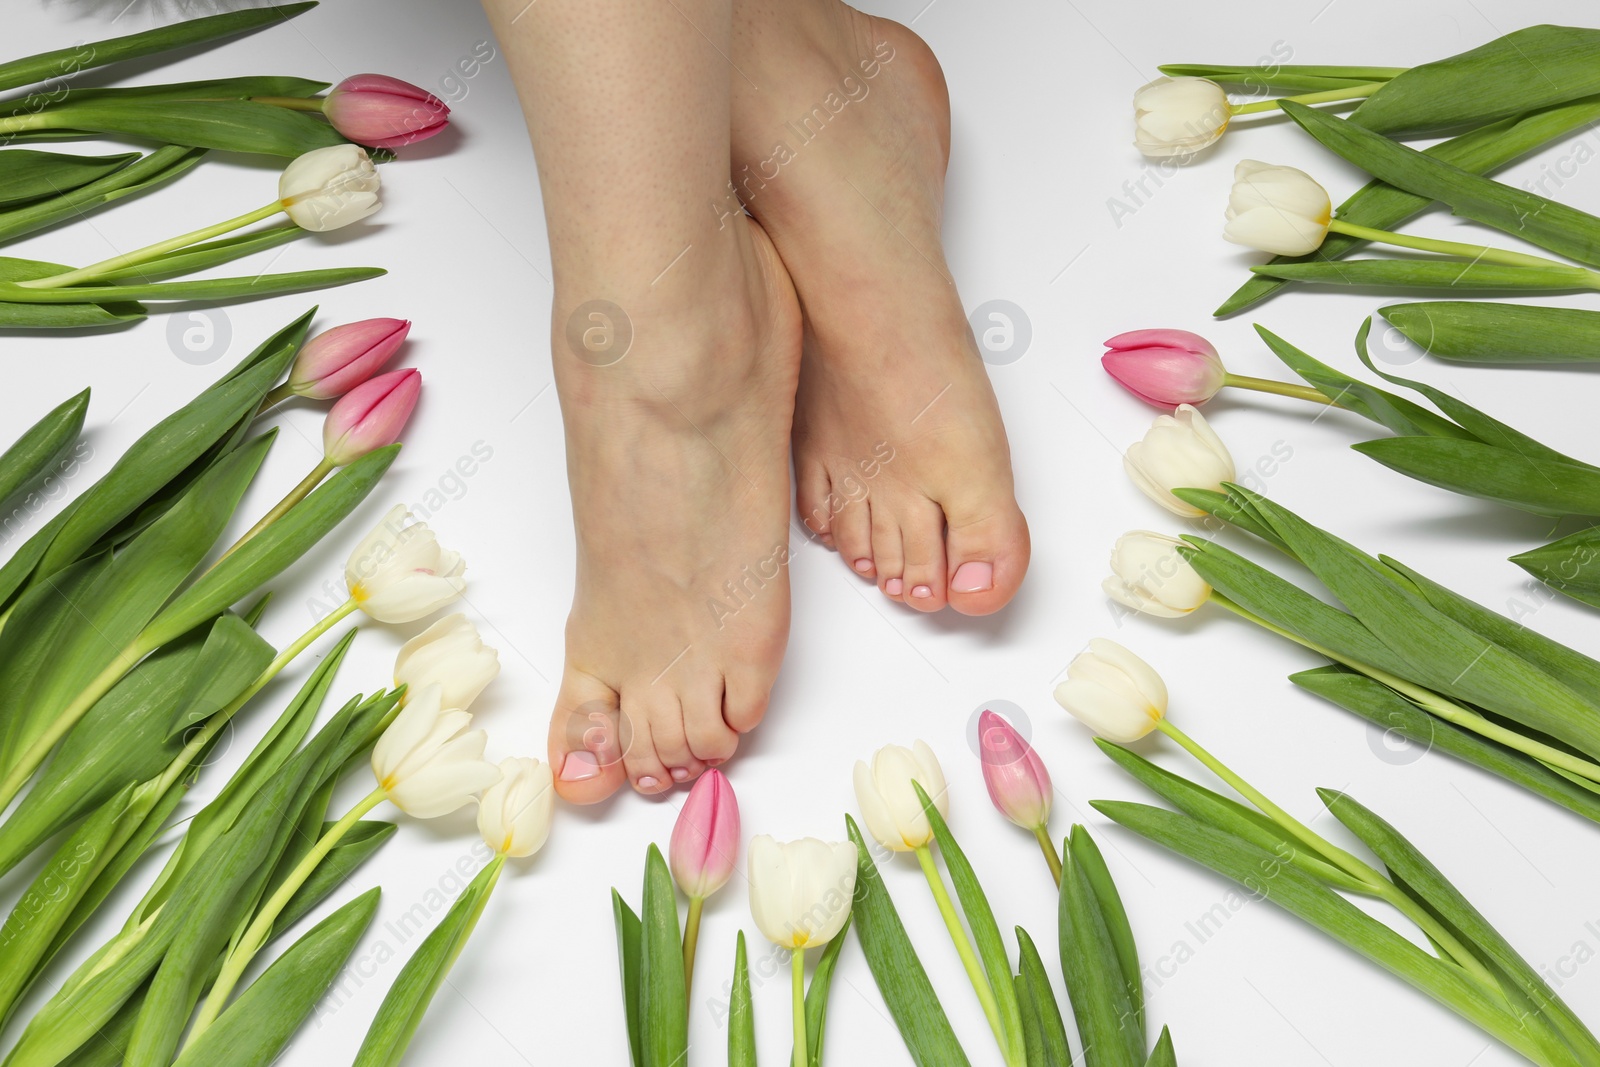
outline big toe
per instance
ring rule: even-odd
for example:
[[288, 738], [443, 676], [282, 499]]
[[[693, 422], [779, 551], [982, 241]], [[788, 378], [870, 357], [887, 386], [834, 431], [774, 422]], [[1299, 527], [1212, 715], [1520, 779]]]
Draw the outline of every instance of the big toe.
[[1015, 504], [965, 522], [950, 518], [946, 535], [947, 597], [951, 607], [965, 615], [986, 615], [997, 611], [1011, 600], [1023, 581], [1030, 559], [1030, 539], [1026, 520]]
[[564, 675], [549, 729], [548, 750], [557, 794], [573, 804], [592, 804], [608, 798], [628, 780], [622, 757], [630, 743], [620, 711], [618, 694], [602, 682], [569, 666]]

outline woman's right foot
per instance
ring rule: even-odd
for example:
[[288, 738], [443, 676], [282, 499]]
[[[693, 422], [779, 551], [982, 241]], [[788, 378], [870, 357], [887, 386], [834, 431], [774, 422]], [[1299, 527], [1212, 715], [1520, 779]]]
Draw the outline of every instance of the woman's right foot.
[[1014, 499], [1008, 446], [995, 398], [942, 252], [940, 225], [950, 111], [941, 70], [926, 44], [905, 26], [864, 15], [835, 0], [735, 0], [732, 86], [734, 190], [772, 238], [796, 286], [806, 317], [805, 353], [793, 433], [800, 518], [859, 575], [874, 580], [884, 594], [922, 612], [950, 606], [965, 614], [989, 614], [1012, 599], [1029, 564], [1028, 525]]
[[[583, 306], [594, 292], [558, 291], [553, 316], [556, 381], [562, 402], [577, 541], [577, 585], [567, 628], [564, 672], [549, 734], [549, 753], [557, 790], [568, 801], [592, 804], [629, 782], [646, 795], [663, 792], [732, 756], [740, 735], [760, 722], [783, 652], [788, 630], [789, 435], [799, 362], [800, 320], [794, 293], [783, 266], [760, 228], [739, 215], [692, 247], [624, 312], [632, 331], [631, 346], [617, 353], [624, 322], [611, 305], [592, 320]], [[584, 347], [585, 330], [592, 328], [595, 351]]]

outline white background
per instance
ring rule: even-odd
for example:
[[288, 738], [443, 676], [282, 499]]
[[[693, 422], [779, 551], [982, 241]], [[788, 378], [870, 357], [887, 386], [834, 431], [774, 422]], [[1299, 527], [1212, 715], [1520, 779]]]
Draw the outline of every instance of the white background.
[[[1114, 636], [1146, 656], [1170, 682], [1174, 717], [1263, 789], [1338, 839], [1311, 787], [1345, 788], [1404, 830], [1595, 1025], [1600, 1023], [1600, 964], [1573, 965], [1600, 952], [1600, 828], [1438, 754], [1392, 750], [1360, 720], [1295, 690], [1284, 678], [1315, 658], [1210, 610], [1179, 623], [1115, 619], [1098, 589], [1111, 541], [1127, 528], [1176, 525], [1125, 482], [1118, 453], [1154, 416], [1100, 372], [1100, 341], [1127, 328], [1173, 325], [1206, 332], [1238, 373], [1286, 376], [1243, 319], [1215, 323], [1209, 315], [1256, 258], [1219, 238], [1232, 165], [1241, 155], [1305, 167], [1342, 199], [1363, 179], [1282, 120], [1241, 121], [1215, 153], [1176, 175], [1155, 175], [1131, 147], [1130, 95], [1163, 61], [1251, 61], [1289, 48], [1293, 62], [1409, 65], [1468, 48], [1526, 23], [1592, 21], [1592, 6], [1548, 0], [1289, 0], [1200, 5], [1169, 0], [983, 4], [970, 0], [882, 0], [873, 10], [915, 24], [945, 64], [955, 115], [945, 241], [967, 308], [1000, 298], [1026, 309], [1033, 341], [1021, 360], [993, 368], [1036, 550], [1027, 586], [1010, 609], [989, 620], [912, 614], [885, 602], [818, 546], [796, 549], [793, 641], [768, 719], [730, 767], [748, 833], [842, 837], [853, 760], [884, 743], [927, 739], [952, 780], [952, 825], [986, 880], [1001, 923], [1028, 926], [1055, 968], [1053, 897], [1035, 845], [990, 810], [967, 738], [972, 715], [988, 701], [1009, 700], [1024, 710], [1058, 788], [1054, 833], [1087, 821], [1103, 846], [1126, 899], [1147, 971], [1150, 1019], [1170, 1025], [1185, 1065], [1511, 1064], [1516, 1058], [1417, 993], [1268, 905], [1247, 903], [1202, 938], [1195, 929], [1232, 886], [1109, 825], [1086, 805], [1098, 797], [1145, 799], [1053, 704], [1049, 690], [1091, 636]], [[177, 358], [163, 313], [119, 333], [5, 338], [0, 417], [7, 438], [85, 384], [94, 387], [85, 488], [135, 437], [317, 299], [321, 326], [381, 314], [416, 320], [404, 357], [428, 382], [402, 458], [358, 519], [281, 579], [264, 631], [285, 643], [313, 619], [308, 599], [338, 576], [344, 553], [390, 502], [420, 502], [479, 441], [494, 453], [429, 521], [471, 563], [467, 610], [502, 654], [505, 672], [477, 707], [496, 756], [542, 752], [546, 716], [559, 674], [573, 553], [558, 414], [547, 360], [548, 255], [534, 164], [501, 56], [466, 80], [454, 67], [490, 36], [477, 4], [334, 0], [295, 22], [157, 72], [127, 68], [130, 82], [273, 72], [333, 80], [370, 69], [406, 78], [455, 100], [453, 128], [384, 170], [386, 208], [367, 224], [264, 254], [238, 272], [381, 264], [389, 276], [352, 287], [227, 307], [232, 347], [204, 366]], [[636, 900], [645, 844], [667, 841], [681, 795], [654, 802], [628, 795], [590, 810], [562, 810], [548, 848], [504, 878], [473, 943], [424, 1022], [408, 1063], [500, 1065], [627, 1062], [608, 896], [613, 884]], [[1388, 552], [1496, 608], [1523, 603], [1529, 626], [1593, 652], [1600, 626], [1592, 612], [1536, 594], [1506, 556], [1552, 536], [1548, 522], [1415, 485], [1346, 449], [1375, 431], [1361, 420], [1270, 398], [1227, 396], [1206, 408], [1243, 468], [1276, 449], [1293, 451], [1266, 483], [1272, 496], [1370, 550]], [[350, 888], [382, 883], [385, 898], [344, 1003], [306, 1026], [285, 1063], [348, 1063], [388, 983], [416, 942], [385, 927], [436, 889], [476, 840], [467, 814], [426, 825], [409, 822]], [[143, 199], [13, 246], [14, 253], [78, 265], [237, 213], [273, 197], [275, 164], [218, 159]], [[1468, 369], [1423, 360], [1404, 367], [1574, 454], [1595, 458], [1592, 413], [1600, 382], [1583, 370]], [[5, 51], [21, 55], [210, 11], [145, 0], [54, 0], [9, 6]], [[999, 1061], [915, 866], [904, 856], [884, 874], [975, 1065]], [[847, 948], [828, 1015], [831, 1064], [909, 1063], [857, 947]], [[1337, 367], [1356, 368], [1349, 339], [1384, 294], [1296, 291], [1255, 310], [1253, 317]], [[712, 1005], [730, 971], [736, 929], [765, 957], [738, 878], [708, 909], [693, 1013], [691, 1062], [722, 1063], [725, 1032]], [[318, 458], [320, 410], [289, 410], [271, 464], [240, 514], [265, 509]], [[333, 700], [382, 686], [403, 632], [370, 626], [344, 667]], [[783, 973], [755, 996], [764, 1063], [786, 1062], [789, 1023]], [[236, 759], [305, 675], [305, 662], [257, 701], [227, 759]], [[1600, 210], [1593, 170], [1581, 168], [1560, 195]], [[1507, 172], [1518, 183], [1577, 150], [1575, 140]], [[1469, 239], [1480, 231], [1434, 213], [1415, 229]], [[1150, 742], [1141, 751], [1205, 779], [1168, 744]], [[1137, 209], [1115, 221], [1111, 197]], [[1400, 365], [1416, 354], [1377, 347]]]

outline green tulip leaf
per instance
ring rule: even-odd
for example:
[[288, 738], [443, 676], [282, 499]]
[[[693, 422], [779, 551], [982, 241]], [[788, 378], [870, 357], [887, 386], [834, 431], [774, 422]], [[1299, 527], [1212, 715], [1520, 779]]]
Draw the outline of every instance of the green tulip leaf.
[[1127, 1023], [1136, 1015], [1127, 983], [1095, 892], [1085, 872], [1072, 854], [1070, 843], [1066, 849], [1059, 901], [1059, 949], [1063, 975], [1074, 1014], [1087, 1067], [1142, 1067], [1144, 1034]]
[[273, 662], [277, 651], [238, 616], [223, 613], [210, 629], [197, 666], [180, 696], [168, 730], [169, 738], [178, 737], [224, 708], [245, 691]]
[[1032, 1067], [1048, 1067], [1055, 1064], [1074, 1064], [1064, 1022], [1041, 957], [1035, 943], [1021, 926], [1015, 928], [1019, 949], [1019, 973], [1015, 982], [1016, 993], [1023, 1023], [1027, 1049], [1027, 1063]]
[[1262, 63], [1251, 66], [1196, 64], [1163, 64], [1158, 69], [1168, 77], [1199, 77], [1225, 84], [1242, 86], [1252, 92], [1283, 91], [1302, 93], [1344, 88], [1392, 79], [1407, 68], [1359, 66], [1339, 66]]
[[138, 160], [106, 176], [64, 194], [22, 206], [0, 211], [0, 243], [60, 222], [76, 219], [101, 206], [160, 185], [177, 177], [195, 165], [205, 155], [205, 150], [181, 146], [164, 146], [144, 155]]
[[686, 1061], [688, 1045], [688, 1005], [675, 889], [669, 869], [658, 848], [652, 843], [647, 851], [641, 912], [640, 1005], [642, 1045], [646, 1067], [676, 1067]]
[[136, 137], [173, 145], [292, 158], [314, 150], [349, 143], [328, 122], [307, 113], [249, 100], [214, 100], [148, 99], [108, 96], [79, 103], [70, 97], [65, 104], [28, 115], [19, 124], [24, 129], [70, 129], [104, 135]]
[[0, 65], [0, 91], [118, 62], [154, 55], [180, 48], [207, 44], [285, 21], [315, 7], [314, 1], [236, 11], [193, 19], [128, 35], [32, 55]]
[[92, 156], [21, 149], [11, 149], [0, 152], [0, 170], [6, 174], [6, 187], [0, 194], [0, 206], [8, 207], [66, 193], [112, 174], [140, 157], [138, 152], [101, 156]]
[[[742, 930], [737, 935], [734, 975], [729, 1004], [728, 1067], [757, 1067], [757, 1058], [752, 996], [748, 971], [745, 936]], [[633, 1062], [638, 1067], [641, 1061], [636, 1058]], [[630, 1018], [630, 1035], [634, 1028]]]
[[1378, 309], [1383, 318], [1428, 354], [1448, 361], [1478, 364], [1516, 364], [1593, 363], [1600, 360], [1600, 312], [1575, 308], [1535, 306], [1481, 301], [1433, 301], [1391, 305]]
[[[1495, 228], [1588, 266], [1600, 265], [1600, 218], [1522, 188], [1503, 184], [1410, 148], [1358, 124], [1361, 120], [1345, 121], [1305, 105], [1285, 102], [1281, 107], [1297, 123], [1330, 150], [1384, 182], [1447, 204], [1456, 214]], [[1390, 91], [1400, 84], [1399, 78], [1382, 92]], [[1600, 31], [1589, 31], [1600, 42]]]
[[824, 949], [805, 994], [805, 1010], [808, 1044], [807, 1043], [809, 1067], [821, 1067], [826, 1026], [826, 1014], [833, 976], [852, 920], [847, 916], [845, 924]]
[[503, 858], [497, 857], [481, 870], [406, 963], [388, 991], [351, 1067], [395, 1067], [400, 1063], [431, 1002], [470, 937], [503, 868]]
[[[350, 875], [386, 844], [398, 829], [395, 823], [378, 820], [357, 821], [317, 865], [311, 874], [290, 899], [274, 922], [268, 940], [275, 939], [291, 928], [348, 879]], [[329, 822], [323, 829], [332, 828]]]
[[[619, 953], [619, 966], [632, 1067], [644, 1067], [640, 1005], [640, 981], [641, 923], [638, 917], [614, 888], [612, 894], [613, 913]], [[739, 938], [738, 963], [742, 964], [744, 944], [742, 932]], [[732, 1043], [737, 1035], [730, 1029], [730, 1067], [732, 1067]], [[750, 1038], [753, 1058], [753, 1031]], [[744, 993], [748, 999], [748, 985]], [[734, 1030], [739, 1029], [735, 1020]], [[738, 1006], [735, 997], [734, 1010]]]
[[1174, 1047], [1168, 1028], [1163, 1027], [1156, 1045], [1146, 1063], [1145, 1067], [1177, 1067], [1177, 1061]]
[[36, 93], [24, 98], [19, 105], [30, 111], [60, 104], [109, 99], [176, 100], [248, 99], [254, 97], [277, 97], [310, 98], [329, 88], [329, 83], [295, 77], [275, 76], [244, 76], [160, 84], [102, 87], [74, 87], [64, 98], [54, 92]]
[[146, 300], [218, 301], [256, 298], [350, 284], [384, 275], [386, 270], [370, 267], [343, 267], [242, 277], [190, 280], [117, 285], [91, 285], [44, 289], [29, 288], [0, 282], [0, 301], [35, 303], [55, 306], [80, 304], [86, 302], [101, 304]]
[[89, 404], [90, 390], [86, 389], [56, 407], [21, 435], [0, 457], [0, 512], [10, 513], [28, 489], [46, 477], [61, 461], [79, 439]]
[[180, 250], [150, 261], [105, 274], [98, 281], [105, 284], [127, 283], [132, 284], [179, 276], [207, 269], [261, 251], [282, 245], [306, 235], [307, 231], [291, 223], [233, 235]]
[[173, 1067], [266, 1067], [277, 1059], [303, 1021], [337, 977], [376, 913], [380, 890], [374, 887], [331, 913], [276, 959], [214, 1022], [187, 1045]]
[[88, 329], [117, 327], [147, 318], [147, 309], [136, 301], [109, 301], [105, 303], [19, 303], [0, 301], [0, 328], [15, 329]]
[[1600, 527], [1591, 527], [1532, 550], [1511, 557], [1511, 561], [1553, 589], [1590, 606], [1600, 607]]
[[1350, 259], [1340, 261], [1270, 264], [1251, 267], [1253, 273], [1278, 280], [1379, 288], [1407, 288], [1549, 292], [1582, 291], [1595, 288], [1600, 280], [1583, 268], [1513, 266], [1446, 258], [1426, 259], [1420, 258]]
[[1600, 30], [1538, 24], [1514, 31], [1477, 48], [1403, 71], [1352, 113], [1350, 121], [1378, 133], [1419, 135], [1479, 124], [1521, 112], [1558, 104], [1600, 93]]
[[1137, 1038], [1136, 1051], [1142, 1051], [1145, 1028], [1144, 993], [1136, 946], [1126, 912], [1113, 879], [1097, 845], [1084, 826], [1073, 825], [1065, 846], [1094, 896], [1097, 909], [1103, 922], [1127, 991], [1131, 1023], [1123, 1026]]
[[[1600, 96], [1491, 123], [1423, 150], [1426, 154], [1476, 174], [1487, 175], [1544, 145], [1600, 120]], [[1392, 231], [1433, 204], [1433, 200], [1374, 179], [1342, 203], [1335, 213], [1342, 221]], [[1289, 282], [1255, 274], [1213, 313], [1216, 317], [1226, 316], [1267, 299]], [[1342, 258], [1367, 245], [1365, 241], [1331, 232], [1316, 251], [1301, 257], [1273, 257], [1272, 264], [1328, 261]]]
[[912, 787], [933, 832], [970, 930], [989, 985], [993, 992], [1000, 1021], [1000, 1035], [1005, 1046], [1002, 1050], [1008, 1063], [1018, 1063], [1024, 1054], [1021, 1018], [1013, 981], [1013, 970], [990, 905], [975, 872], [935, 805], [917, 781], [912, 780]]
[[969, 1062], [948, 1021], [854, 820], [846, 815], [847, 833], [858, 850], [858, 873], [852, 912], [857, 937], [876, 983], [916, 1067], [967, 1067]]
[[1600, 515], [1600, 471], [1590, 466], [1539, 458], [1518, 451], [1476, 442], [1435, 438], [1399, 437], [1356, 443], [1352, 448], [1399, 473], [1434, 486], [1546, 516]]

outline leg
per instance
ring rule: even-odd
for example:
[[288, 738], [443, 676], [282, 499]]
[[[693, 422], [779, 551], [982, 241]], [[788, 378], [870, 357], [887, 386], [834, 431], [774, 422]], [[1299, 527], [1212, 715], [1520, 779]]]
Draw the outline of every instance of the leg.
[[558, 792], [576, 803], [602, 800], [628, 779], [642, 793], [660, 792], [727, 758], [762, 715], [787, 636], [788, 436], [798, 375], [799, 313], [786, 272], [760, 229], [726, 203], [729, 138], [729, 0], [584, 0], [484, 0], [521, 97], [537, 160], [553, 260], [552, 351], [565, 428], [579, 560], [562, 680], [548, 745]]
[[941, 70], [924, 42], [904, 26], [863, 15], [837, 0], [735, 0], [733, 61], [744, 75], [732, 78], [733, 176], [738, 191], [778, 248], [806, 311], [805, 351], [794, 429], [795, 467], [801, 518], [861, 576], [874, 579], [885, 594], [925, 612], [949, 605], [966, 614], [989, 614], [1010, 601], [1030, 560], [1027, 526], [1014, 498], [1007, 442], [994, 396], [943, 255], [940, 231], [944, 175], [949, 148], [949, 107]]

